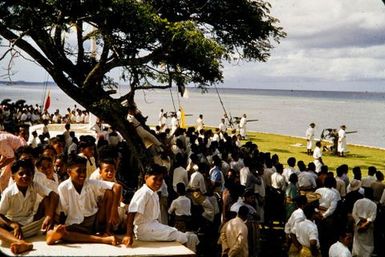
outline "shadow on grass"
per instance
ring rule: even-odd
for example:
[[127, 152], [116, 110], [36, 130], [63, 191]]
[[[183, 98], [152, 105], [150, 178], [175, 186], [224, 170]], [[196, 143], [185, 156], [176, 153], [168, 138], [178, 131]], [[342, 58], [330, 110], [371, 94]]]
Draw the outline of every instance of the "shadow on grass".
[[268, 142], [262, 138], [258, 137], [257, 137], [252, 136], [248, 138], [248, 141], [259, 142]]
[[351, 157], [349, 158], [362, 159], [367, 158], [370, 156], [358, 154], [352, 154], [350, 155], [349, 155], [346, 157], [343, 158], [348, 158]]
[[290, 151], [285, 149], [281, 149], [273, 148], [269, 150], [273, 152], [288, 153], [293, 153]]

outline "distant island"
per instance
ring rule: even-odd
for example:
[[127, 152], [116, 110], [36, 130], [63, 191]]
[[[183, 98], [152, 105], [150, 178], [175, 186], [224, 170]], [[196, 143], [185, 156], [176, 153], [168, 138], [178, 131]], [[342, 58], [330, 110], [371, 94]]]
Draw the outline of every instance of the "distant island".
[[52, 85], [56, 85], [56, 83], [52, 81], [42, 82], [33, 82], [21, 80], [12, 81], [6, 80], [0, 80], [0, 85], [12, 86], [13, 85], [41, 85], [45, 84]]

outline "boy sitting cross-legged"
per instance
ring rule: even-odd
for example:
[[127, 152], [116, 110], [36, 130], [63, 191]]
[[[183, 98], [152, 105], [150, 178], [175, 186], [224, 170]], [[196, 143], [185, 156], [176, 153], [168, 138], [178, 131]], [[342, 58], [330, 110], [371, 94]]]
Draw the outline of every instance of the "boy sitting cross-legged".
[[[118, 222], [118, 214], [117, 210], [119, 205], [121, 193], [121, 186], [116, 183], [98, 180], [86, 179], [86, 165], [87, 159], [75, 155], [71, 157], [68, 163], [68, 170], [69, 178], [61, 183], [58, 188], [60, 199], [60, 205], [61, 211], [66, 218], [64, 223], [57, 226], [52, 230], [48, 231], [46, 240], [47, 244], [53, 244], [60, 240], [73, 243], [102, 243], [116, 245], [118, 244], [117, 239], [113, 236], [108, 235], [110, 228]], [[98, 206], [98, 202], [103, 198], [103, 206]], [[99, 235], [95, 234], [98, 232], [102, 233]]]
[[[44, 232], [49, 229], [53, 222], [53, 217], [59, 200], [57, 194], [43, 185], [33, 181], [34, 171], [35, 173], [34, 165], [30, 159], [19, 160], [14, 163], [11, 168], [14, 183], [7, 188], [2, 194], [0, 205], [0, 239], [5, 241], [10, 242], [11, 251], [16, 254], [32, 250], [33, 245], [23, 239], [37, 234], [40, 230]], [[43, 198], [36, 213], [34, 213], [34, 207], [38, 195], [42, 196]]]
[[198, 241], [197, 235], [180, 232], [176, 228], [165, 225], [159, 222], [160, 212], [159, 198], [157, 193], [162, 185], [163, 179], [163, 175], [165, 171], [165, 167], [156, 164], [152, 167], [147, 169], [145, 176], [145, 184], [137, 191], [135, 193], [129, 205], [129, 208], [127, 216], [127, 231], [122, 243], [128, 246], [132, 246], [134, 233], [135, 233], [136, 239], [144, 241], [177, 241], [184, 244], [191, 249], [194, 249]]

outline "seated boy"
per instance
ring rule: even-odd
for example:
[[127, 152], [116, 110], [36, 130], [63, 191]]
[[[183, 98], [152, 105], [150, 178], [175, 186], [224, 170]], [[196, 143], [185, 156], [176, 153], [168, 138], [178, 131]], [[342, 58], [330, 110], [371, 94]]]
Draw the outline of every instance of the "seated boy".
[[[39, 230], [43, 231], [47, 231], [53, 222], [53, 217], [59, 200], [57, 194], [39, 183], [33, 182], [34, 171], [34, 166], [31, 160], [26, 160], [19, 160], [14, 163], [11, 168], [12, 173], [12, 177], [15, 183], [11, 185], [3, 192], [0, 204], [0, 239], [6, 241], [10, 242], [11, 251], [16, 254], [31, 250], [33, 245], [23, 239], [37, 234]], [[34, 213], [34, 207], [38, 193], [43, 198], [36, 213]]]
[[[121, 185], [111, 182], [86, 179], [86, 165], [87, 159], [74, 155], [68, 162], [68, 168], [69, 178], [61, 183], [58, 188], [60, 199], [60, 208], [65, 217], [65, 223], [57, 226], [52, 230], [48, 231], [46, 240], [47, 244], [53, 244], [60, 240], [67, 242], [97, 243], [102, 243], [114, 245], [118, 244], [117, 239], [113, 236], [108, 235], [110, 228], [118, 222], [118, 214], [117, 210], [119, 205], [121, 193]], [[98, 202], [103, 198], [103, 206], [98, 206]], [[101, 232], [101, 235], [96, 235], [97, 232]], [[108, 234], [103, 234], [105, 232]]]
[[123, 239], [123, 243], [127, 246], [132, 246], [134, 233], [135, 233], [136, 239], [146, 241], [177, 241], [188, 246], [191, 241], [198, 242], [196, 234], [189, 234], [178, 231], [176, 228], [161, 224], [158, 220], [160, 213], [159, 198], [157, 192], [162, 185], [165, 168], [155, 164], [154, 166], [146, 171], [145, 178], [145, 184], [137, 191], [135, 193], [129, 205], [129, 208], [127, 216], [127, 231], [126, 235]]
[[[104, 158], [99, 161], [99, 164], [97, 170], [99, 174], [100, 175], [94, 179], [99, 180], [112, 182], [116, 182], [116, 176], [115, 178], [116, 170], [116, 162], [114, 159], [108, 158]], [[119, 231], [124, 230], [125, 232], [127, 216], [126, 218], [127, 205], [120, 201], [120, 203], [118, 208], [119, 220], [117, 225], [113, 226], [113, 231]], [[100, 207], [101, 206], [105, 205], [104, 200], [105, 202], [106, 198], [104, 198], [98, 203]], [[91, 177], [89, 178], [92, 178], [92, 174]]]

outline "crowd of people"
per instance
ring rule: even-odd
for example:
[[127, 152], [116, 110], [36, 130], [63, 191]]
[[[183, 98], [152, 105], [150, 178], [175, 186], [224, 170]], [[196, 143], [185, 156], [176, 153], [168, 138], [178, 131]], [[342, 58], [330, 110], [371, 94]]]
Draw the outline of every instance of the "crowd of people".
[[[155, 156], [153, 165], [147, 165], [143, 179], [138, 182], [139, 170], [132, 166], [128, 144], [121, 138], [111, 142], [108, 135], [119, 135], [116, 131], [101, 129], [97, 137], [86, 135], [78, 138], [68, 122], [62, 134], [33, 144], [28, 139], [28, 129], [25, 125], [17, 126], [14, 131], [0, 131], [0, 183], [1, 187], [0, 214], [0, 239], [10, 242], [11, 252], [18, 253], [30, 251], [34, 247], [27, 238], [42, 231], [46, 234], [47, 245], [65, 242], [104, 243], [114, 245], [122, 243], [130, 247], [135, 239], [149, 241], [178, 241], [194, 251], [200, 256], [264, 256], [264, 249], [261, 238], [265, 230], [281, 227], [286, 236], [282, 246], [282, 256], [369, 256], [383, 253], [385, 188], [383, 173], [374, 167], [369, 167], [368, 176], [362, 177], [360, 167], [353, 167], [353, 178], [349, 179], [349, 166], [340, 165], [335, 172], [329, 170], [325, 163], [311, 162], [307, 164], [293, 156], [282, 164], [278, 155], [265, 152], [252, 142], [241, 141], [242, 137], [235, 131], [223, 130], [223, 119], [216, 130], [205, 129], [202, 115], [196, 127], [147, 130], [138, 124], [143, 131], [138, 131], [139, 136], [148, 138], [146, 146]], [[133, 113], [126, 117], [135, 125], [138, 121]]]

